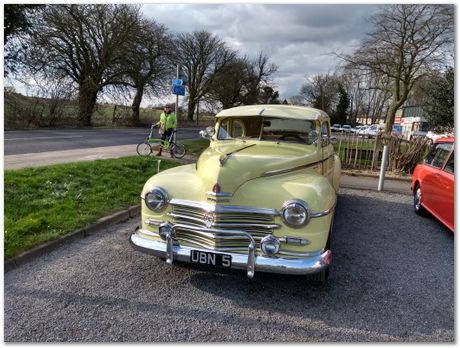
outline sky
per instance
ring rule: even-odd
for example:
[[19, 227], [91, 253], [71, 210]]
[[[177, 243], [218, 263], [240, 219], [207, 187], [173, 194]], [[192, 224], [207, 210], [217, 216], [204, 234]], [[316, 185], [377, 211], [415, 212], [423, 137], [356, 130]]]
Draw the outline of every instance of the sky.
[[164, 25], [173, 33], [190, 32], [197, 30], [205, 30], [221, 38], [230, 47], [236, 49], [243, 55], [256, 58], [261, 50], [278, 67], [278, 71], [273, 75], [273, 84], [280, 94], [280, 100], [298, 95], [302, 84], [306, 83], [308, 78], [320, 73], [333, 72], [340, 61], [332, 52], [351, 53], [357, 47], [366, 34], [373, 30], [368, 18], [379, 10], [379, 6], [374, 4], [269, 4], [255, 3], [251, 4], [237, 3], [215, 4], [143, 4], [142, 9], [144, 15]]

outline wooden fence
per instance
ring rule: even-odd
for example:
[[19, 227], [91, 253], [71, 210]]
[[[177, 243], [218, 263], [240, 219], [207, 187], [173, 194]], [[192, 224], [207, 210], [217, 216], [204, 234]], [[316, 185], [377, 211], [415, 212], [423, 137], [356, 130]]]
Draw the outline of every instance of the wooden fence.
[[342, 168], [347, 169], [378, 171], [381, 165], [383, 145], [388, 145], [389, 149], [389, 158], [387, 170], [400, 173], [411, 174], [417, 164], [422, 162], [423, 159], [430, 147], [431, 141], [426, 138], [416, 138], [410, 141], [402, 139], [393, 135], [379, 134], [374, 138], [366, 138], [350, 132], [351, 133], [336, 133], [337, 140], [334, 147], [342, 162]]

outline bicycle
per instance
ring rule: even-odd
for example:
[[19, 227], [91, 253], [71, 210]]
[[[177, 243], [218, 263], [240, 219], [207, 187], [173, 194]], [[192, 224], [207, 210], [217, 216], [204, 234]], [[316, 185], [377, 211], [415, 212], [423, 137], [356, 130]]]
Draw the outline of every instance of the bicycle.
[[[160, 138], [155, 138], [153, 135], [153, 131], [156, 125], [152, 125], [149, 134], [144, 142], [138, 144], [136, 148], [138, 155], [143, 156], [148, 156], [154, 151], [159, 151], [160, 147], [163, 142]], [[177, 131], [173, 131], [167, 140], [164, 141], [163, 148], [166, 151], [171, 150], [174, 157], [179, 159], [183, 157], [186, 151], [184, 145], [174, 141], [174, 135]]]

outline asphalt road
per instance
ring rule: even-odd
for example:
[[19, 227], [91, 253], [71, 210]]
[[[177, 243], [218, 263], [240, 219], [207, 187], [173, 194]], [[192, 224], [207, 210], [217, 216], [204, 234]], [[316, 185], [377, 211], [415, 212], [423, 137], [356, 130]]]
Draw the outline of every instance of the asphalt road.
[[[136, 144], [142, 142], [147, 136], [150, 130], [146, 128], [140, 128], [106, 129], [94, 128], [96, 129], [64, 129], [42, 130], [12, 131], [4, 131], [4, 155], [12, 155], [53, 151], [57, 151], [79, 149], [123, 145]], [[198, 139], [201, 128], [179, 128], [177, 134], [178, 139], [182, 140], [187, 139]], [[157, 129], [154, 136], [158, 136]]]
[[410, 196], [397, 194], [341, 189], [335, 220], [333, 237], [334, 265], [327, 284], [319, 286], [308, 283], [303, 277], [285, 276], [257, 273], [254, 279], [247, 279], [244, 272], [212, 271], [186, 265], [170, 266], [160, 260], [132, 250], [127, 238], [138, 224], [137, 218], [115, 226], [77, 242], [65, 246], [4, 275], [4, 338], [6, 342], [91, 342], [95, 341], [152, 342], [385, 342], [454, 342], [454, 239], [452, 234], [433, 218], [423, 218], [413, 214]]

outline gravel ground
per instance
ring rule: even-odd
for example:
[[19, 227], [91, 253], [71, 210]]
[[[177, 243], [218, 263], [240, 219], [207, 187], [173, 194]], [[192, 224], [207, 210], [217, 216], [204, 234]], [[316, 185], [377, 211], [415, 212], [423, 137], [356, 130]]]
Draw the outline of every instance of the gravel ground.
[[211, 271], [189, 265], [169, 266], [162, 261], [131, 249], [127, 238], [139, 222], [134, 219], [58, 249], [37, 260], [5, 274], [5, 289], [4, 338], [6, 342], [109, 342], [113, 341], [134, 342], [144, 341], [167, 342], [305, 342], [454, 342], [454, 239], [452, 234], [433, 218], [422, 218], [412, 213], [411, 196], [396, 194], [342, 189], [336, 214], [333, 239], [334, 265], [328, 282], [322, 286], [310, 284], [303, 277], [285, 276], [256, 273], [254, 280], [247, 279], [243, 271]]

